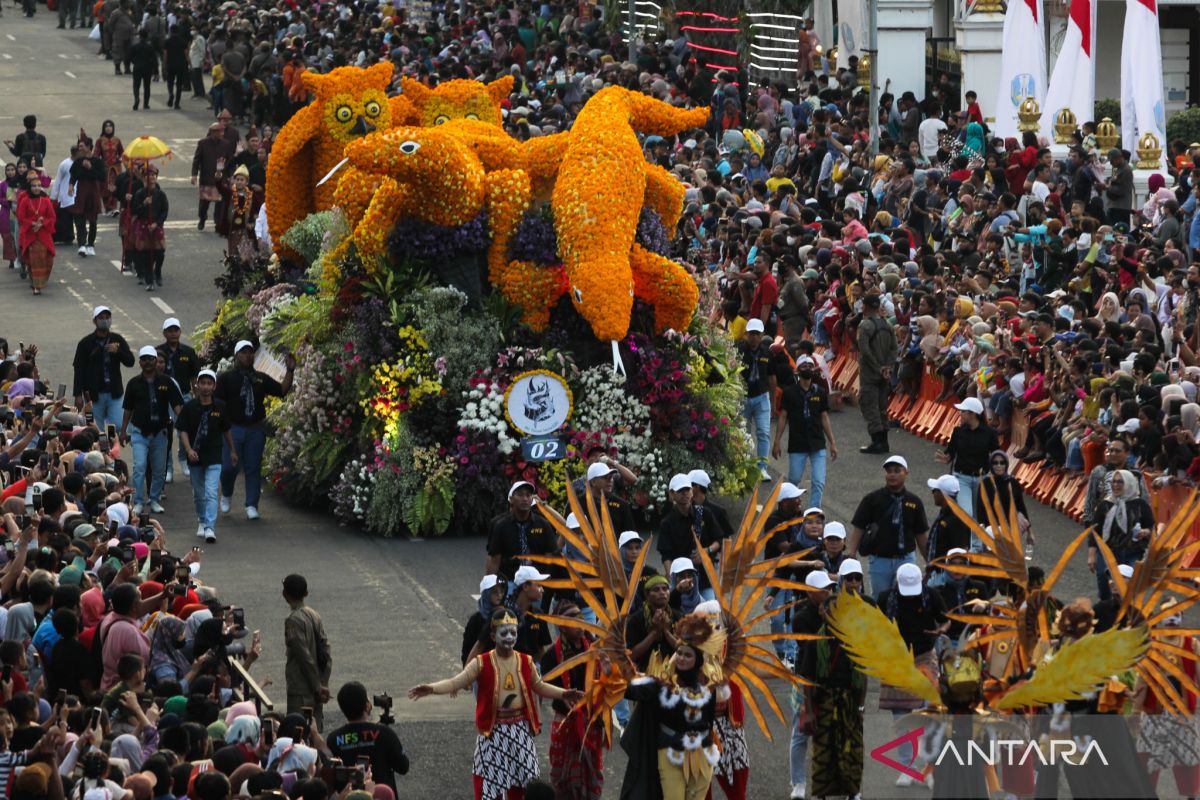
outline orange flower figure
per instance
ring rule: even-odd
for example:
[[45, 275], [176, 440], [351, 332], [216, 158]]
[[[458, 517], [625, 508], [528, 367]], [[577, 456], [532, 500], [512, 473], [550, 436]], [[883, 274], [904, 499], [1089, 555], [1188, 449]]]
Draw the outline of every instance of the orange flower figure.
[[278, 133], [268, 165], [266, 196], [271, 237], [277, 248], [282, 248], [282, 236], [296, 222], [313, 212], [333, 206], [335, 185], [332, 181], [317, 187], [318, 182], [337, 164], [347, 143], [375, 131], [392, 128], [393, 118], [408, 119], [412, 113], [409, 98], [387, 98], [386, 91], [391, 82], [393, 67], [388, 61], [366, 69], [342, 67], [325, 74], [306, 72], [301, 76], [305, 87], [316, 96], [315, 100], [297, 112]]
[[401, 77], [401, 96], [408, 98], [413, 108], [412, 124], [416, 126], [433, 127], [453, 120], [464, 119], [481, 121], [497, 128], [502, 128], [501, 103], [513, 89], [514, 79], [510, 74], [488, 84], [466, 79], [455, 79], [440, 84], [433, 89], [407, 77]]
[[[651, 170], [642, 154], [635, 130], [665, 135], [705, 123], [707, 109], [685, 111], [618, 87], [607, 87], [596, 94], [582, 109], [571, 131], [570, 141], [551, 197], [560, 252], [570, 285], [569, 294], [578, 311], [589, 321], [597, 338], [613, 342], [626, 336], [635, 290], [634, 270], [631, 260], [637, 221], [646, 194], [669, 228], [678, 218], [681, 201], [669, 187], [666, 173]], [[670, 290], [683, 290], [690, 283], [690, 307], [694, 309], [696, 289], [685, 269], [669, 260], [639, 253], [637, 285], [655, 296], [662, 304]], [[658, 328], [685, 328], [692, 314], [675, 308], [655, 314]], [[676, 304], [682, 306], [687, 297], [679, 297]]]

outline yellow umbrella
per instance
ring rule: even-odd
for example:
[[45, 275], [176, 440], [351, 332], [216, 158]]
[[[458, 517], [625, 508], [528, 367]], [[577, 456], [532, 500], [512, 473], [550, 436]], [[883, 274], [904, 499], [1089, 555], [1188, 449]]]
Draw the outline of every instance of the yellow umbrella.
[[128, 161], [148, 161], [165, 158], [169, 158], [173, 155], [169, 146], [159, 138], [148, 135], [142, 135], [125, 147], [124, 158]]

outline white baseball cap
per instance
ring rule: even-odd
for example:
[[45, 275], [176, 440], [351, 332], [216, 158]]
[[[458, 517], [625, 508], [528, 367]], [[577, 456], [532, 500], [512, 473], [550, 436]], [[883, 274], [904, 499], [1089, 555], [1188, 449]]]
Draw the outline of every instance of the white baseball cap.
[[248, 340], [239, 340], [236, 344], [234, 350], [235, 354], [242, 351], [244, 348], [256, 349], [252, 342]]
[[846, 539], [846, 534], [845, 526], [842, 523], [835, 521], [827, 523], [823, 529], [822, 538], [837, 538]]
[[1133, 577], [1134, 571], [1134, 567], [1130, 565], [1120, 564], [1118, 567], [1118, 571], [1124, 578], [1129, 579]]
[[806, 354], [803, 354], [796, 359], [795, 364], [798, 369], [801, 365], [809, 364], [807, 365], [817, 365], [814, 359]]
[[952, 548], [946, 553], [946, 558], [949, 559], [961, 555], [965, 556], [968, 554], [966, 550], [962, 548]]
[[507, 495], [507, 499], [511, 500], [517, 490], [523, 487], [528, 487], [531, 491], [536, 492], [536, 488], [531, 482], [520, 480], [513, 483], [510, 488]]
[[778, 500], [783, 501], [800, 498], [804, 494], [805, 490], [799, 488], [789, 482], [783, 482], [779, 491]]
[[931, 489], [939, 491], [948, 496], [957, 496], [960, 491], [960, 481], [953, 475], [947, 473], [936, 478], [927, 479], [927, 486]]
[[210, 369], [203, 369], [198, 372], [197, 378], [204, 377], [208, 377], [215, 381], [217, 377], [216, 373]]
[[805, 584], [810, 587], [818, 590], [827, 588], [834, 583], [825, 571], [820, 569], [811, 571], [805, 578]]
[[172, 327], [182, 327], [180, 321], [176, 318], [170, 317], [165, 319], [163, 323], [162, 328], [164, 331]]
[[574, 530], [581, 529], [581, 526], [575, 514], [572, 511], [566, 518], [566, 526], [570, 529]]
[[586, 473], [586, 480], [590, 482], [592, 480], [605, 477], [617, 471], [600, 460], [589, 466]]
[[641, 543], [643, 540], [639, 533], [635, 531], [625, 531], [620, 534], [618, 542], [619, 547], [623, 547], [627, 544], [635, 540]]
[[1117, 431], [1123, 433], [1134, 433], [1138, 431], [1140, 427], [1140, 422], [1136, 417], [1128, 420], [1117, 427]]
[[745, 329], [746, 333], [765, 333], [765, 328], [761, 319], [756, 318], [748, 321]]
[[542, 581], [550, 578], [550, 574], [541, 573], [534, 567], [526, 565], [518, 568], [515, 574], [513, 582], [515, 586], [520, 586], [526, 582], [535, 581]]
[[804, 517], [813, 516], [820, 516], [824, 519], [825, 514], [821, 508], [814, 506], [815, 507], [810, 507], [804, 510], [803, 515]]
[[984, 409], [980, 400], [975, 397], [968, 397], [954, 406], [958, 410], [971, 412], [977, 415], [983, 415]]
[[691, 483], [695, 486], [699, 486], [706, 490], [711, 484], [711, 478], [705, 470], [701, 469], [694, 469], [689, 472], [687, 476]]
[[883, 467], [885, 468], [890, 465], [895, 464], [900, 466], [906, 470], [909, 468], [906, 460], [903, 456], [897, 455], [892, 455], [883, 462]]
[[93, 308], [92, 315], [92, 320], [99, 316], [103, 313], [107, 312], [111, 314], [111, 311], [109, 307], [104, 305], [99, 305]]
[[670, 481], [669, 486], [669, 490], [673, 492], [680, 491], [684, 489], [691, 489], [692, 483], [688, 475], [680, 473], [673, 476]]
[[479, 589], [481, 594], [486, 592], [498, 585], [499, 579], [497, 575], [493, 574], [488, 574], [482, 578], [479, 585]]
[[915, 596], [920, 594], [922, 590], [922, 581], [921, 570], [917, 565], [910, 563], [905, 563], [898, 568], [896, 574], [896, 584], [902, 596]]
[[140, 348], [138, 354], [139, 359], [143, 357], [150, 357], [157, 358], [158, 354], [157, 349], [151, 345], [147, 345]]
[[673, 560], [671, 563], [670, 573], [673, 575], [687, 571], [695, 571], [695, 567], [690, 558], [682, 557]]
[[862, 564], [858, 559], [848, 558], [843, 560], [838, 570], [838, 576], [839, 578], [855, 574], [862, 576], [864, 574]]

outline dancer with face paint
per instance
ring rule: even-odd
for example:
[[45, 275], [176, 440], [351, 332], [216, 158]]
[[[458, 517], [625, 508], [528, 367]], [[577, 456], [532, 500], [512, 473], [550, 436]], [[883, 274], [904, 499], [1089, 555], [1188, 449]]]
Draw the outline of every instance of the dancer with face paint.
[[409, 691], [409, 699], [416, 700], [431, 694], [453, 694], [476, 684], [476, 723], [478, 735], [473, 762], [474, 797], [478, 800], [524, 800], [524, 785], [539, 776], [537, 755], [533, 738], [541, 730], [537, 697], [560, 700], [572, 707], [584, 699], [583, 691], [575, 689], [565, 689], [543, 682], [531, 657], [514, 650], [518, 632], [518, 621], [508, 608], [499, 608], [492, 613], [491, 624], [495, 649], [471, 659], [461, 673], [450, 679], [414, 687]]

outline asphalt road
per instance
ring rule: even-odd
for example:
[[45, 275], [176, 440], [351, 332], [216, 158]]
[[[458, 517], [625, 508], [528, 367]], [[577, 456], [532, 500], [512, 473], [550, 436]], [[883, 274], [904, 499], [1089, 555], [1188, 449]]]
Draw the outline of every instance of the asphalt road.
[[[474, 707], [469, 697], [427, 699], [415, 704], [402, 697], [409, 686], [453, 674], [458, 669], [462, 624], [473, 610], [484, 557], [482, 538], [416, 541], [378, 539], [338, 525], [328, 514], [291, 508], [270, 495], [260, 504], [264, 519], [251, 524], [239, 514], [240, 497], [234, 499], [235, 513], [218, 520], [219, 542], [208, 547], [201, 578], [219, 588], [224, 599], [245, 606], [248, 626], [263, 631], [266, 653], [253, 672], [263, 682], [282, 681], [282, 623], [287, 609], [279, 594], [281, 577], [296, 570], [309, 578], [312, 605], [323, 614], [334, 653], [334, 688], [351, 678], [363, 681], [373, 693], [390, 692], [396, 699], [397, 729], [412, 758], [412, 773], [400, 781], [402, 798], [469, 797]], [[0, 271], [0, 333], [12, 342], [38, 343], [40, 369], [50, 385], [69, 381], [69, 364], [76, 341], [91, 330], [90, 309], [100, 302], [113, 308], [114, 326], [135, 347], [160, 342], [161, 321], [169, 315], [181, 318], [185, 332], [210, 319], [219, 296], [211, 281], [221, 272], [222, 241], [211, 232], [196, 231], [196, 193], [187, 180], [194, 145], [212, 119], [204, 101], [187, 98], [181, 111], [165, 110], [165, 84], [153, 84], [150, 111], [131, 111], [131, 77], [116, 77], [83, 31], [57, 31], [54, 17], [42, 8], [31, 21], [7, 9], [0, 27], [0, 138], [16, 138], [23, 114], [35, 113], [50, 145], [46, 169], [53, 172], [82, 127], [95, 137], [104, 119], [112, 119], [125, 143], [144, 133], [160, 137], [173, 147], [177, 157], [162, 164], [161, 182], [171, 202], [164, 289], [147, 294], [114, 266], [120, 254], [115, 220], [101, 219], [96, 258], [80, 258], [71, 247], [60, 250], [49, 290], [35, 299], [14, 272]], [[842, 457], [830, 466], [825, 505], [832, 519], [848, 521], [860, 496], [882, 485], [881, 459], [856, 452], [868, 437], [857, 410], [849, 408], [832, 419]], [[751, 798], [788, 797], [787, 727], [775, 721], [773, 743], [750, 726]], [[931, 444], [903, 433], [892, 434], [893, 449], [910, 460], [910, 486], [931, 505], [924, 481], [941, 473]], [[1038, 562], [1059, 552], [1078, 531], [1077, 524], [1049, 509], [1032, 503], [1032, 523], [1038, 538]], [[187, 488], [178, 484], [169, 487], [165, 517], [173, 549], [191, 546], [194, 527]], [[891, 786], [895, 773], [877, 763], [867, 762], [867, 797], [921, 797], [923, 789], [898, 790]], [[1060, 583], [1056, 594], [1067, 599], [1095, 592], [1082, 555]], [[868, 718], [867, 750], [893, 737], [889, 718]], [[626, 759], [615, 749], [606, 762], [610, 785], [604, 797], [615, 797]], [[268, 694], [282, 702], [282, 685], [267, 685]], [[326, 720], [335, 725], [341, 718], [331, 706]], [[545, 775], [546, 734], [539, 741]], [[776, 687], [780, 702], [786, 710], [785, 692]], [[1173, 787], [1164, 775], [1163, 791]]]

